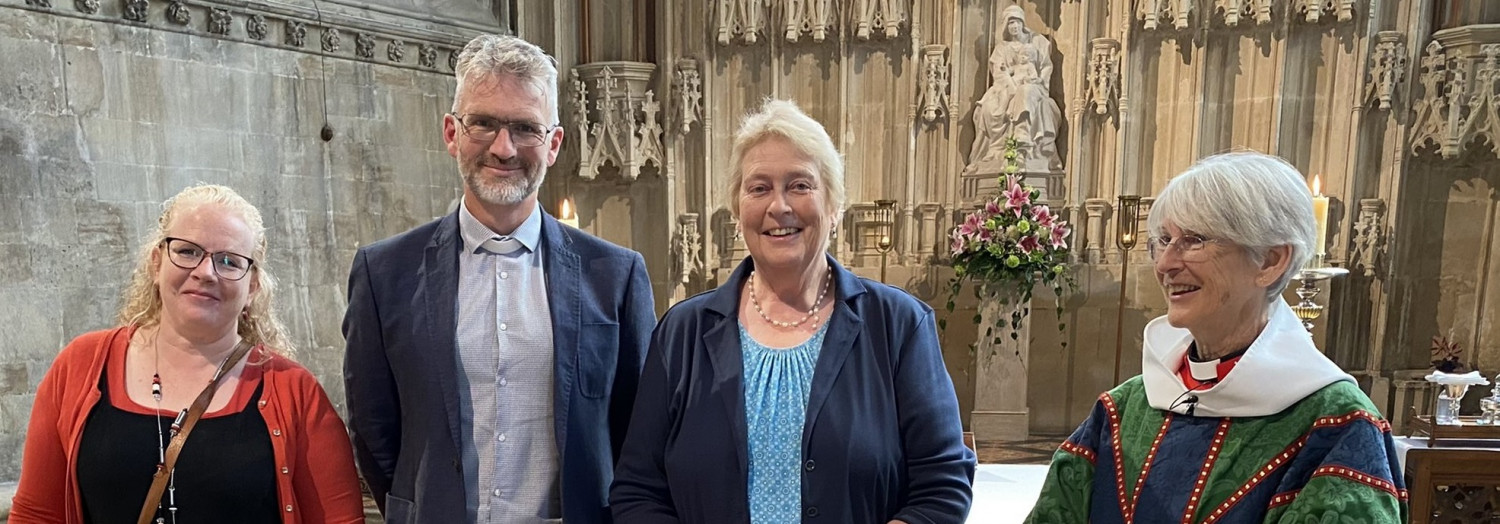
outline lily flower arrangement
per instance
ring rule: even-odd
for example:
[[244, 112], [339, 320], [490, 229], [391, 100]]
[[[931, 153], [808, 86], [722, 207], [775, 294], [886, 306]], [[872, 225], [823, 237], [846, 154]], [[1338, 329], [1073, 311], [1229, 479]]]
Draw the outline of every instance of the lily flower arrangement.
[[[1030, 313], [1029, 304], [1033, 289], [1039, 283], [1047, 285], [1060, 297], [1077, 287], [1067, 265], [1070, 252], [1068, 240], [1074, 228], [1039, 200], [1040, 192], [1029, 185], [1018, 175], [1017, 144], [1011, 139], [1006, 152], [1007, 166], [999, 177], [1001, 192], [967, 215], [950, 233], [950, 249], [955, 276], [950, 282], [950, 295], [945, 308], [950, 312], [955, 309], [955, 299], [966, 284], [972, 284], [975, 297], [983, 300], [985, 293], [994, 294], [1003, 305], [1017, 304], [1008, 319], [1000, 318], [985, 330], [984, 337], [993, 337], [996, 344], [1002, 342], [995, 331], [1008, 332], [1011, 339], [1016, 339], [1023, 320]], [[1063, 310], [1061, 298], [1056, 306], [1060, 317]], [[982, 323], [981, 315], [975, 314], [974, 324]], [[1060, 322], [1059, 331], [1066, 326]]]

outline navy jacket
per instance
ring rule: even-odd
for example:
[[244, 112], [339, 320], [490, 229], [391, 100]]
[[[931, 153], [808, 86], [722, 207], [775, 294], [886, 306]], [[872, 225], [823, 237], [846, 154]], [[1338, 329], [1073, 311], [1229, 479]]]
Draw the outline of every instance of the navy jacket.
[[[353, 260], [343, 332], [347, 342], [344, 371], [351, 433], [358, 465], [376, 500], [381, 503], [387, 523], [455, 523], [465, 521], [464, 477], [460, 457], [460, 420], [455, 353], [458, 264], [462, 243], [456, 213], [360, 249]], [[608, 489], [628, 421], [655, 315], [651, 287], [641, 255], [565, 226], [544, 213], [541, 239], [555, 351], [555, 432], [560, 458], [561, 501], [565, 520], [571, 524], [609, 523]]]
[[[975, 457], [964, 445], [955, 390], [943, 364], [932, 309], [901, 290], [852, 275], [829, 257], [838, 298], [814, 373], [802, 439], [803, 466], [801, 488], [803, 523], [882, 524], [893, 518], [913, 524], [963, 523], [971, 504]], [[681, 302], [666, 313], [653, 335], [632, 421], [610, 496], [616, 523], [748, 523], [748, 452], [738, 308], [742, 284], [753, 264], [747, 258], [723, 286]]]

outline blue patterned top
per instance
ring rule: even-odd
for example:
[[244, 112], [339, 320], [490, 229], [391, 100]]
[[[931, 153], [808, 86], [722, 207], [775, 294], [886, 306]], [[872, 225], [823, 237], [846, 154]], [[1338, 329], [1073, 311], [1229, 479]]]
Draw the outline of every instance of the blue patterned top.
[[740, 329], [744, 374], [744, 395], [749, 456], [749, 510], [752, 524], [801, 522], [801, 475], [802, 437], [812, 380], [827, 328], [826, 322], [811, 338], [796, 347], [784, 349], [769, 348], [753, 340], [741, 325]]

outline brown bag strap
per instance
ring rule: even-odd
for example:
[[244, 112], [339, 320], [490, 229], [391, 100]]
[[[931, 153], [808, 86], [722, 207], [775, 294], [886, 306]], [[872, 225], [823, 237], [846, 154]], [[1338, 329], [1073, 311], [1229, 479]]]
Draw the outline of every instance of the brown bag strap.
[[250, 351], [251, 345], [242, 340], [220, 366], [209, 383], [188, 409], [181, 411], [172, 424], [172, 438], [165, 451], [164, 463], [158, 465], [138, 520], [138, 524], [150, 524], [158, 509], [161, 498], [166, 488], [180, 451], [193, 428], [212, 400], [223, 377], [231, 369]]

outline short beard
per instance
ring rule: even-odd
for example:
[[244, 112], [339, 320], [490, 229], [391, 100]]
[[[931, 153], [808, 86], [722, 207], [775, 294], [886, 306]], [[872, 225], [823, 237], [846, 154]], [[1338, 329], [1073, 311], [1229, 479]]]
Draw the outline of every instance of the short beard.
[[512, 180], [488, 184], [481, 181], [479, 175], [483, 168], [475, 165], [473, 169], [462, 173], [465, 186], [481, 201], [493, 205], [502, 205], [506, 206], [519, 204], [538, 191], [545, 178], [545, 169], [538, 169], [534, 166], [529, 167], [524, 181]]

